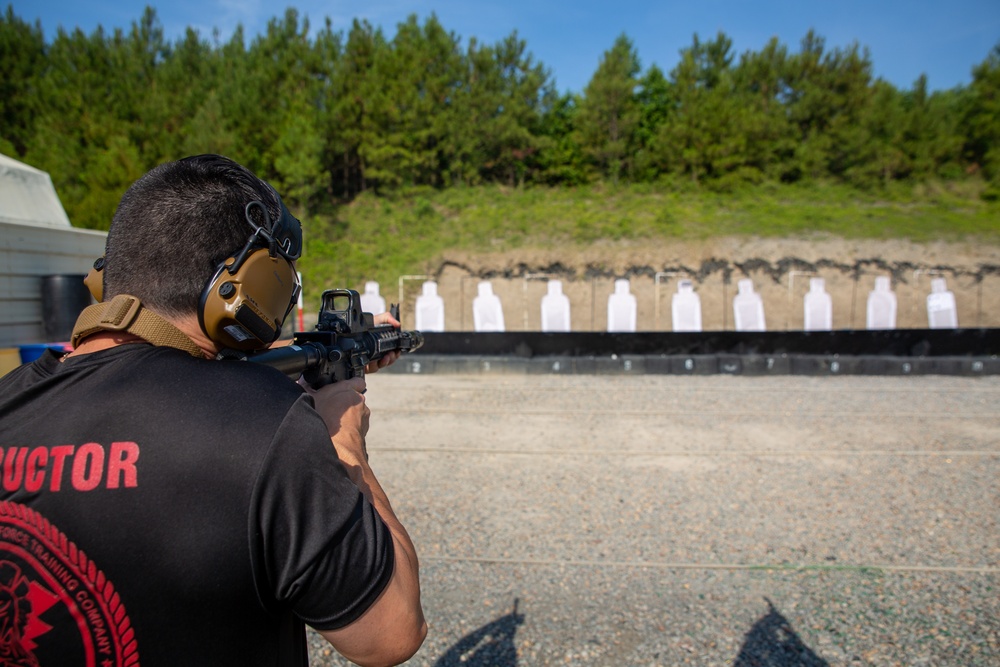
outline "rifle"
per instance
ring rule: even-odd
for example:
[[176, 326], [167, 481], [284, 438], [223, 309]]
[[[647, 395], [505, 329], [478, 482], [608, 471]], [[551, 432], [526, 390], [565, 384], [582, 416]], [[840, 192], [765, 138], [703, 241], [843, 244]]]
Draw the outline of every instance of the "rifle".
[[[295, 332], [291, 344], [252, 354], [236, 353], [235, 358], [268, 365], [281, 371], [296, 381], [300, 376], [313, 388], [356, 377], [363, 377], [367, 363], [378, 360], [393, 351], [409, 352], [423, 346], [424, 338], [420, 331], [404, 331], [392, 325], [374, 326], [373, 314], [362, 312], [359, 292], [347, 288], [324, 291], [316, 330], [307, 332]], [[398, 320], [398, 304], [390, 307], [390, 313]], [[228, 350], [219, 357], [234, 358]]]

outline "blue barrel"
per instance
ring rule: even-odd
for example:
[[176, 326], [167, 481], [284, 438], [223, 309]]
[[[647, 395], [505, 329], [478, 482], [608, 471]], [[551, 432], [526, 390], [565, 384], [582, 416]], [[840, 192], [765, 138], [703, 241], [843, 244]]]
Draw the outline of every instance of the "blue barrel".
[[29, 344], [19, 346], [20, 359], [23, 364], [29, 363], [37, 359], [50, 347], [56, 347], [45, 344]]

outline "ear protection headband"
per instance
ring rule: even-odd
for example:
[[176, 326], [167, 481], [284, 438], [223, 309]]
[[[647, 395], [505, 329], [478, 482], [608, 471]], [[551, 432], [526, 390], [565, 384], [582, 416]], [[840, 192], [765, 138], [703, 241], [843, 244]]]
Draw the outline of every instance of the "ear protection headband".
[[[220, 264], [211, 280], [207, 283], [199, 302], [199, 323], [208, 337], [222, 347], [249, 351], [261, 349], [273, 343], [280, 335], [283, 322], [296, 303], [301, 287], [293, 264], [301, 255], [301, 225], [278, 198], [281, 217], [272, 224], [266, 206], [260, 201], [249, 202], [245, 210], [245, 216], [253, 231], [243, 249]], [[256, 209], [265, 224], [257, 224], [253, 214]]]
[[[280, 218], [272, 225], [266, 206], [260, 201], [249, 202], [245, 210], [245, 216], [253, 231], [243, 248], [219, 265], [200, 296], [198, 314], [200, 325], [205, 334], [220, 347], [250, 351], [265, 348], [280, 337], [282, 324], [297, 302], [301, 287], [293, 264], [301, 255], [302, 240], [300, 223], [287, 209], [275, 192], [281, 213]], [[84, 281], [97, 302], [103, 301], [103, 272], [106, 258], [102, 257], [96, 261]], [[265, 222], [262, 226], [254, 220], [253, 211], [257, 209]]]

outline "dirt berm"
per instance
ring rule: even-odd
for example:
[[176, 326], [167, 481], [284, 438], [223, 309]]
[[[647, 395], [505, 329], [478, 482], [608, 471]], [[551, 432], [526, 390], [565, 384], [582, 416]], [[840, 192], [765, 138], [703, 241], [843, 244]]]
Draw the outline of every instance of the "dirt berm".
[[[764, 302], [768, 330], [795, 330], [803, 328], [803, 301], [812, 277], [822, 278], [833, 301], [833, 329], [865, 329], [867, 299], [877, 276], [889, 276], [898, 301], [898, 328], [927, 328], [926, 302], [932, 279], [943, 278], [956, 299], [959, 327], [1000, 327], [1000, 246], [973, 242], [923, 243], [825, 238], [794, 240], [723, 238], [700, 241], [665, 242], [604, 242], [580, 249], [528, 249], [482, 254], [451, 251], [428, 262], [426, 275], [402, 279], [403, 326], [414, 326], [413, 305], [424, 279], [435, 279], [445, 304], [446, 331], [473, 330], [472, 305], [478, 282], [488, 279], [503, 305], [506, 327], [510, 331], [540, 329], [540, 305], [548, 280], [559, 280], [571, 303], [571, 319], [573, 331], [601, 331], [607, 328], [607, 303], [616, 279], [627, 278], [638, 305], [638, 331], [671, 331], [671, 300], [680, 279], [691, 279], [701, 301], [704, 330], [734, 330], [732, 303], [739, 279], [750, 278]], [[381, 292], [388, 302], [400, 301], [400, 285], [382, 285]]]

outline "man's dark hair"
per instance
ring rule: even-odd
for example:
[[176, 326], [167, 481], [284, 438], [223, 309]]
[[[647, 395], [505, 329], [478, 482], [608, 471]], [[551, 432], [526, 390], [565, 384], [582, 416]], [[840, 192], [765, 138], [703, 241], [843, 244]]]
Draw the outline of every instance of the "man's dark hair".
[[136, 181], [122, 197], [113, 219], [107, 239], [104, 278], [105, 300], [119, 294], [130, 294], [165, 316], [176, 316], [196, 313], [203, 288], [222, 262], [245, 245], [254, 230], [246, 218], [246, 205], [254, 200], [264, 203], [273, 222], [280, 216], [279, 200], [272, 188], [244, 167], [229, 159], [218, 155], [200, 155], [158, 166]]

